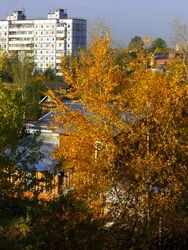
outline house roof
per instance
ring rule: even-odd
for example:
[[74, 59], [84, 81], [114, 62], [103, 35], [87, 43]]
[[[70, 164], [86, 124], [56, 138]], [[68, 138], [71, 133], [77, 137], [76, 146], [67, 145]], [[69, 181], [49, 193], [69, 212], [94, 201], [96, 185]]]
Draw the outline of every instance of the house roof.
[[45, 83], [48, 90], [49, 89], [53, 90], [64, 89], [68, 89], [70, 87], [67, 83], [63, 81], [59, 82], [49, 82], [51, 81]]

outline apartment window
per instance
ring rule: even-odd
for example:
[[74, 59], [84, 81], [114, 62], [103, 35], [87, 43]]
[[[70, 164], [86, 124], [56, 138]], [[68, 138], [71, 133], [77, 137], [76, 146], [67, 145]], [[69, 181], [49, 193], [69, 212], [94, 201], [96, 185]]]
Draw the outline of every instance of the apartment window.
[[42, 50], [41, 53], [42, 54], [43, 54]]
[[46, 64], [46, 67], [48, 67], [48, 64]]
[[51, 57], [51, 61], [52, 60], [55, 58]]
[[46, 57], [46, 60], [48, 60], [48, 57]]
[[41, 28], [43, 28], [43, 25], [41, 25]]
[[41, 35], [43, 35], [43, 31], [41, 31]]
[[68, 25], [68, 28], [70, 28], [70, 25]]
[[43, 64], [41, 64], [41, 67], [43, 67]]

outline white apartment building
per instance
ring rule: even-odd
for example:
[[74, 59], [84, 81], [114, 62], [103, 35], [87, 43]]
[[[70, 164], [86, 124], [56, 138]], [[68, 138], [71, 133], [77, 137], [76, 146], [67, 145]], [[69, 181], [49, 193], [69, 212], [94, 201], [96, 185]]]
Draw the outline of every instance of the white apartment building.
[[86, 36], [87, 20], [80, 18], [68, 18], [68, 16], [65, 9], [57, 9], [52, 13], [48, 13], [46, 19], [26, 19], [25, 11], [14, 11], [12, 15], [7, 16], [6, 20], [0, 20], [0, 47], [8, 52], [13, 51], [19, 51], [18, 52], [26, 51], [33, 54], [36, 67], [35, 68], [38, 72], [42, 72], [49, 67], [52, 67], [58, 75], [60, 73], [61, 57], [64, 55], [72, 55], [76, 53], [80, 48], [86, 48]]

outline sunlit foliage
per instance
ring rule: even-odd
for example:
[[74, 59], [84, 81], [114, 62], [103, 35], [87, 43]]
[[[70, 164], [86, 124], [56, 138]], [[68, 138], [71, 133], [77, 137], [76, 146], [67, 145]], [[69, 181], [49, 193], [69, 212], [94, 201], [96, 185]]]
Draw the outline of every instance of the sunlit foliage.
[[[120, 232], [124, 233], [122, 243], [114, 249], [123, 249], [124, 245], [129, 238], [130, 248], [137, 242], [138, 246], [145, 249], [155, 245], [159, 247], [164, 246], [170, 237], [175, 241], [176, 223], [183, 223], [186, 228], [188, 218], [183, 215], [187, 207], [187, 166], [188, 162], [187, 153], [187, 126], [188, 118], [187, 113], [188, 93], [186, 68], [181, 59], [175, 60], [166, 74], [160, 74], [151, 70], [148, 66], [153, 57], [144, 50], [138, 52], [135, 59], [130, 62], [127, 68], [131, 73], [126, 75], [121, 70], [110, 47], [111, 36], [109, 31], [103, 32], [97, 27], [90, 48], [86, 51], [80, 51], [79, 56], [72, 58], [67, 65], [66, 58], [61, 59], [65, 66], [62, 72], [68, 84], [72, 86], [67, 96], [83, 104], [83, 111], [70, 110], [51, 93], [58, 105], [57, 121], [61, 123], [65, 132], [61, 137], [61, 146], [56, 149], [56, 157], [63, 159], [62, 169], [72, 173], [71, 184], [75, 189], [78, 195], [93, 205], [95, 200], [102, 205], [106, 213], [106, 217], [113, 232], [113, 237], [109, 239], [107, 250], [110, 244], [112, 249], [117, 242], [111, 239], [115, 236], [117, 240]], [[174, 221], [169, 220], [169, 216], [174, 217]]]

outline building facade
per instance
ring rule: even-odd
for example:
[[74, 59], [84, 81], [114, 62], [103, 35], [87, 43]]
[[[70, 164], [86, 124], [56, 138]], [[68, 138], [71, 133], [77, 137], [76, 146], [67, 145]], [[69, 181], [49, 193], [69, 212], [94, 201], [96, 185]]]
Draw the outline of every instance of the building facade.
[[65, 9], [56, 9], [53, 14], [49, 12], [46, 19], [39, 19], [27, 20], [26, 16], [24, 11], [14, 11], [12, 15], [7, 16], [6, 20], [0, 20], [0, 47], [8, 52], [13, 51], [18, 51], [18, 53], [25, 51], [33, 54], [34, 58], [35, 65], [35, 70], [39, 72], [45, 72], [43, 71], [50, 67], [56, 70], [56, 74], [60, 73], [61, 57], [64, 55], [72, 55], [76, 53], [81, 48], [86, 49], [86, 36], [87, 20], [80, 18], [68, 18], [68, 14], [67, 14]]

